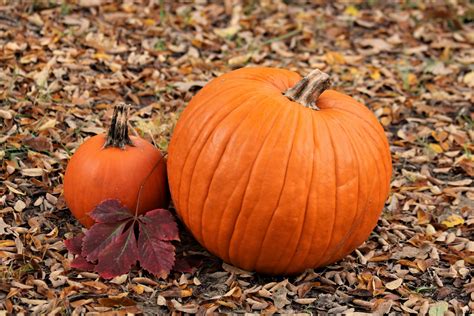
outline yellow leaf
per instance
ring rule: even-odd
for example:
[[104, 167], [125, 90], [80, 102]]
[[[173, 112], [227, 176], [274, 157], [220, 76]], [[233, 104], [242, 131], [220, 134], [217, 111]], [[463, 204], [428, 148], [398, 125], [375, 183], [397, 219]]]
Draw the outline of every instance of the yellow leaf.
[[344, 14], [349, 15], [355, 17], [359, 16], [359, 10], [354, 6], [352, 5], [350, 5], [345, 9]]
[[46, 130], [52, 128], [54, 128], [57, 122], [56, 119], [51, 119], [47, 121], [42, 125], [38, 128], [38, 131], [41, 131]]
[[349, 70], [352, 75], [357, 75], [359, 74], [359, 70], [357, 68], [353, 67], [352, 66]]
[[407, 80], [408, 84], [412, 86], [417, 84], [417, 78], [415, 74], [411, 73], [410, 72], [407, 76]]
[[440, 57], [440, 61], [441, 60], [444, 62], [449, 61], [451, 52], [451, 50], [450, 46], [446, 46], [443, 51]]
[[156, 21], [153, 19], [149, 18], [144, 20], [144, 24], [147, 26], [151, 26], [155, 25]]
[[474, 71], [471, 71], [464, 76], [463, 81], [464, 83], [470, 87], [474, 87]]
[[438, 154], [443, 152], [443, 150], [441, 146], [437, 144], [431, 143], [430, 145], [429, 143], [429, 148], [435, 152], [435, 153], [439, 153]]
[[215, 28], [214, 33], [223, 38], [229, 38], [233, 36], [240, 30], [240, 26], [238, 25], [234, 26], [230, 26], [226, 28], [216, 29]]
[[329, 51], [331, 52], [329, 52], [325, 54], [325, 61], [329, 64], [344, 64], [346, 63], [345, 59], [343, 55], [337, 52]]
[[442, 220], [442, 224], [449, 228], [464, 224], [464, 220], [461, 216], [455, 214], [448, 216], [443, 222]]
[[188, 297], [192, 296], [193, 291], [192, 290], [191, 288], [188, 288], [181, 290], [181, 297]]
[[374, 80], [379, 80], [381, 77], [380, 71], [376, 68], [374, 68], [371, 72], [370, 77]]
[[0, 247], [8, 247], [15, 246], [15, 242], [12, 240], [0, 240]]
[[141, 293], [142, 295], [144, 291], [144, 287], [141, 285], [132, 285], [132, 288], [134, 292], [140, 295]]
[[95, 53], [92, 57], [96, 59], [108, 60], [112, 59], [112, 56], [105, 53]]

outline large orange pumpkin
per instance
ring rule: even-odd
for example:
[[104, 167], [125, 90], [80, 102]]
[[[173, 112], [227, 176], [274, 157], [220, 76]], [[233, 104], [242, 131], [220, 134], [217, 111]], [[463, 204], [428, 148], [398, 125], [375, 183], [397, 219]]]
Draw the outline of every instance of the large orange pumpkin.
[[138, 137], [129, 137], [125, 107], [120, 105], [115, 108], [113, 120], [108, 135], [97, 135], [89, 139], [77, 149], [67, 166], [64, 178], [64, 193], [66, 202], [73, 215], [86, 227], [90, 227], [94, 222], [87, 214], [102, 201], [108, 199], [117, 199], [133, 213], [141, 214], [149, 210], [160, 208], [167, 208], [169, 203], [169, 195], [166, 172], [166, 164], [159, 150], [147, 141]]
[[376, 224], [388, 194], [392, 168], [388, 143], [383, 129], [371, 111], [351, 97], [328, 89], [329, 80], [327, 75], [317, 70], [302, 79], [298, 74], [287, 70], [267, 68], [243, 68], [218, 77], [205, 86], [190, 102], [178, 122], [169, 146], [168, 177], [173, 201], [180, 217], [199, 242], [212, 253], [235, 266], [268, 274], [290, 274], [332, 263], [342, 258], [366, 240]]

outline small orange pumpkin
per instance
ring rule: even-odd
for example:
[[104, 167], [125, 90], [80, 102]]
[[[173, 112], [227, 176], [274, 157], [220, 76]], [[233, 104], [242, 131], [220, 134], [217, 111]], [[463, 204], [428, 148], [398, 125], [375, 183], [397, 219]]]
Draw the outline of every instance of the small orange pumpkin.
[[158, 149], [148, 142], [138, 137], [128, 137], [127, 110], [124, 105], [120, 105], [115, 108], [111, 126], [107, 135], [97, 135], [89, 139], [77, 149], [67, 166], [64, 178], [64, 193], [67, 205], [78, 221], [86, 227], [90, 227], [95, 222], [87, 215], [96, 206], [105, 199], [117, 199], [131, 211], [140, 214], [156, 208], [167, 208], [169, 204], [169, 196], [166, 172], [166, 162]]
[[178, 122], [169, 146], [168, 175], [172, 199], [180, 217], [199, 242], [211, 252], [226, 261], [241, 268], [271, 274], [291, 274], [332, 263], [342, 258], [366, 240], [376, 224], [388, 194], [392, 168], [388, 143], [383, 129], [372, 112], [349, 96], [328, 89], [329, 76], [316, 69], [303, 79], [296, 73], [287, 70], [267, 68], [243, 68], [218, 77], [205, 86], [190, 102]]

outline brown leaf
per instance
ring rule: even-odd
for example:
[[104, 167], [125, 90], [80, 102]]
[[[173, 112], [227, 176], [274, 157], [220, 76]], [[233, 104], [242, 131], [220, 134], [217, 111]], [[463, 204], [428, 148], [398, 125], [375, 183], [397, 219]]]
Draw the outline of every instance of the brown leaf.
[[23, 140], [23, 143], [27, 146], [37, 151], [52, 151], [53, 149], [52, 141], [47, 138], [42, 136], [37, 136], [39, 137], [28, 137]]

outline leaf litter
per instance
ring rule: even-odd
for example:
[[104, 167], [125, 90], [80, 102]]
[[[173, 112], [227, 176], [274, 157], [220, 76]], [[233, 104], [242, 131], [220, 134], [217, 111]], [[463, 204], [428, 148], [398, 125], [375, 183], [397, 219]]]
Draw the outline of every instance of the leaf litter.
[[[258, 313], [354, 313], [444, 315], [460, 315], [472, 313], [474, 309], [473, 172], [474, 168], [473, 87], [474, 38], [472, 5], [466, 1], [427, 3], [420, 1], [383, 3], [359, 1], [348, 4], [342, 1], [289, 4], [281, 1], [251, 1], [197, 2], [87, 0], [64, 2], [38, 0], [0, 6], [0, 157], [2, 162], [0, 177], [0, 309], [12, 314], [171, 313], [253, 312]], [[368, 241], [343, 260], [327, 267], [287, 278], [262, 276], [226, 265], [205, 251], [180, 226], [181, 242], [176, 244], [176, 271], [155, 275], [136, 265], [129, 271], [110, 279], [103, 278], [88, 265], [84, 272], [73, 268], [90, 262], [81, 259], [81, 227], [68, 212], [62, 193], [62, 177], [67, 161], [80, 144], [89, 137], [103, 132], [110, 122], [113, 104], [124, 101], [133, 104], [131, 130], [165, 151], [175, 123], [190, 98], [209, 80], [232, 69], [252, 65], [288, 68], [304, 74], [316, 67], [331, 74], [334, 87], [366, 104], [380, 120], [389, 139], [394, 168], [391, 193], [382, 216]]]

